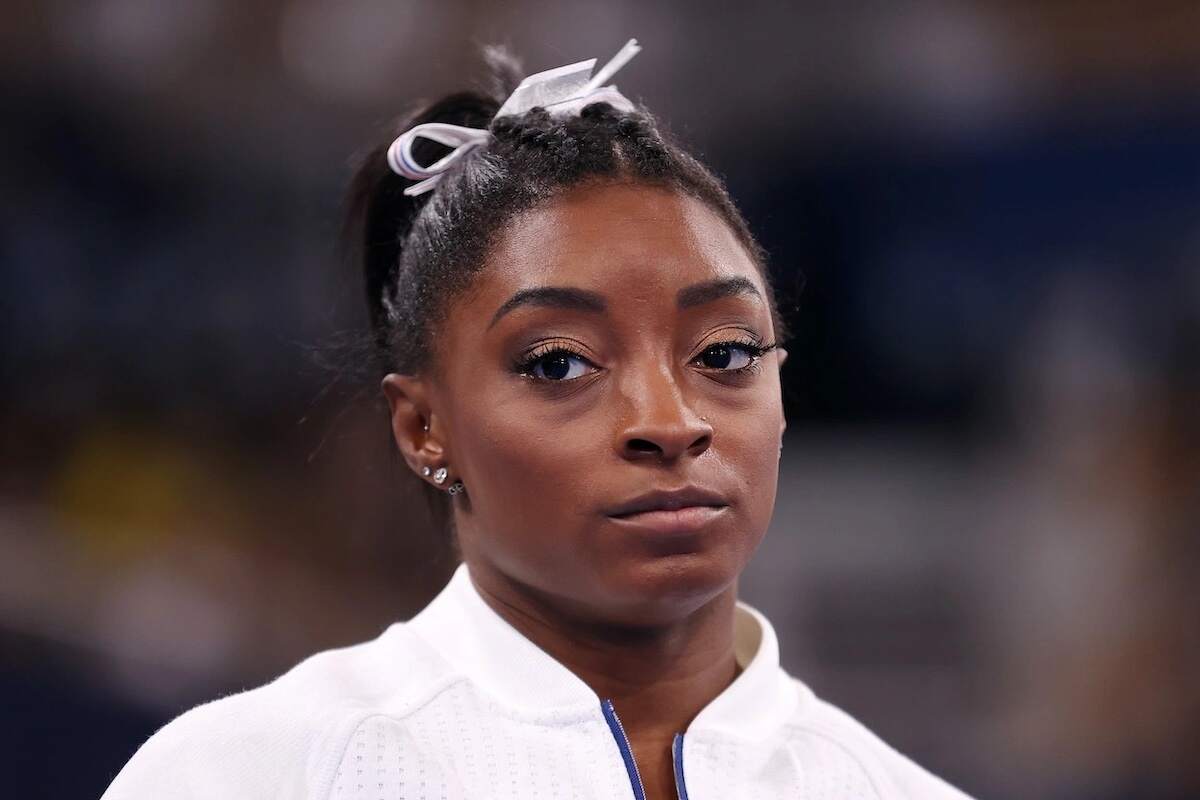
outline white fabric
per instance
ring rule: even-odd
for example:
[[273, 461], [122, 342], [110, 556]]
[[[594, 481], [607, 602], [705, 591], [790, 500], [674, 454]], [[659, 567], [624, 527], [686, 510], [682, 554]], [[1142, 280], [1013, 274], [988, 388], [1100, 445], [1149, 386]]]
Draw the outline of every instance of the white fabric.
[[[394, 624], [373, 641], [312, 656], [270, 684], [197, 707], [168, 724], [143, 745], [110, 786], [102, 800], [262, 800], [269, 798], [325, 800], [513, 800], [573, 798], [580, 800], [628, 800], [636, 795], [615, 734], [604, 716], [600, 699], [584, 682], [500, 618], [480, 597], [464, 564], [443, 591], [410, 622]], [[682, 738], [682, 771], [688, 800], [774, 799], [843, 800], [918, 798], [963, 800], [967, 797], [894, 751], [849, 716], [821, 700], [779, 666], [776, 636], [770, 624], [755, 608], [738, 603], [735, 648], [743, 673], [695, 717]]]

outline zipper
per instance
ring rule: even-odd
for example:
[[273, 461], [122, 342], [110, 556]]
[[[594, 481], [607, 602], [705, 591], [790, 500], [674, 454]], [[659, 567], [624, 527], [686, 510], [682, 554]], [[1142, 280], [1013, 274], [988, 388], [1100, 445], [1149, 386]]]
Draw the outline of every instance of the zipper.
[[676, 790], [678, 800], [688, 800], [688, 795], [684, 778], [683, 765], [683, 747], [684, 733], [676, 733], [673, 742], [672, 753]]
[[627, 737], [611, 700], [605, 699], [602, 703], [602, 710], [606, 720], [615, 739], [624, 762], [632, 785], [635, 800], [645, 800], [645, 793], [640, 774]]
[[[646, 800], [644, 786], [629, 741], [611, 700], [602, 700], [602, 711], [617, 744], [630, 780], [635, 800]], [[676, 733], [672, 745], [672, 756], [676, 790], [678, 800], [689, 800], [683, 773], [683, 733]]]

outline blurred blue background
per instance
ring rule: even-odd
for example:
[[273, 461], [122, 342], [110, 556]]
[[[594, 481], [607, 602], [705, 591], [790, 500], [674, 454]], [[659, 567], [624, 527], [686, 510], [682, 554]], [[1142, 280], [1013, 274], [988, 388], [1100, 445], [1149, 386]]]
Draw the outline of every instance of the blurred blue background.
[[155, 728], [191, 704], [269, 680], [312, 651], [366, 639], [425, 604], [454, 565], [391, 447], [376, 387], [339, 378], [319, 363], [321, 346], [364, 325], [359, 277], [336, 256], [340, 201], [352, 154], [376, 139], [390, 116], [482, 76], [477, 42], [509, 42], [531, 71], [614, 52], [632, 35], [646, 47], [618, 79], [723, 175], [769, 251], [797, 331], [785, 373], [789, 425], [773, 530], [742, 583], [742, 595], [776, 622], [786, 667], [922, 764], [981, 798], [1200, 798], [1200, 267], [1200, 6], [1193, 2], [712, 3], [233, 0], [54, 2], [0, 15], [1, 280], [0, 291], [0, 752], [11, 797], [95, 797]]

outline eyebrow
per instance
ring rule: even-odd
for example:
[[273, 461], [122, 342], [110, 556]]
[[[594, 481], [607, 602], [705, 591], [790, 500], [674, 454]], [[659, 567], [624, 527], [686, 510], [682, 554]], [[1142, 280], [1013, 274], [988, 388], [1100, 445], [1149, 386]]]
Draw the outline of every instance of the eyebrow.
[[554, 307], [578, 310], [595, 313], [602, 313], [608, 308], [605, 299], [598, 293], [586, 290], [568, 287], [554, 287], [546, 286], [526, 289], [517, 292], [498, 308], [489, 324], [489, 328], [506, 314], [522, 306]]
[[727, 278], [720, 278], [686, 287], [677, 292], [677, 306], [681, 309], [685, 309], [717, 300], [722, 298], [740, 295], [753, 295], [761, 300], [762, 296], [751, 280], [743, 276], [738, 276]]
[[[607, 310], [607, 302], [600, 293], [572, 287], [541, 286], [518, 291], [498, 308], [488, 326], [492, 327], [504, 316], [514, 310], [523, 306], [563, 308], [601, 314]], [[686, 309], [727, 297], [742, 295], [751, 295], [761, 299], [761, 295], [751, 280], [743, 276], [721, 278], [692, 285], [679, 290], [676, 297], [677, 306], [681, 309]]]

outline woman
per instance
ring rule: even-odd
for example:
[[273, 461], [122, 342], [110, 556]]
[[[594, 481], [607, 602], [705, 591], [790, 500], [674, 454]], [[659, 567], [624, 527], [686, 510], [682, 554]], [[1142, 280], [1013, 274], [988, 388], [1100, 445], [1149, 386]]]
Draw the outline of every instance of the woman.
[[463, 562], [446, 588], [414, 620], [394, 625], [375, 641], [314, 656], [269, 685], [193, 709], [155, 735], [117, 777], [106, 798], [159, 798], [960, 798], [964, 796], [905, 759], [780, 669], [773, 627], [759, 612], [737, 601], [737, 582], [773, 515], [783, 420], [779, 377], [783, 332], [762, 252], [720, 182], [606, 81], [637, 49], [633, 42], [593, 78], [591, 61], [532, 76], [510, 93], [513, 71], [497, 58], [504, 90], [448, 96], [408, 120], [363, 163], [354, 185], [368, 295], [394, 440], [408, 467], [446, 501]]

